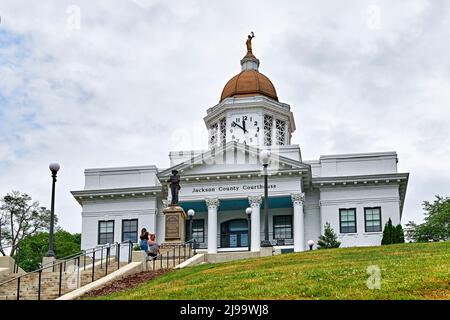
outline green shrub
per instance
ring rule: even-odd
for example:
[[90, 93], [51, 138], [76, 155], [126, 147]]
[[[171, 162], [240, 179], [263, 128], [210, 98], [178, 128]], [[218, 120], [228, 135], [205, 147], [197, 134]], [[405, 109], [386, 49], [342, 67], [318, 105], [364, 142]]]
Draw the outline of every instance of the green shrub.
[[330, 223], [327, 222], [324, 227], [324, 234], [320, 236], [317, 244], [319, 249], [336, 248], [340, 247], [338, 246], [342, 243], [337, 240], [337, 236], [333, 229], [331, 227]]

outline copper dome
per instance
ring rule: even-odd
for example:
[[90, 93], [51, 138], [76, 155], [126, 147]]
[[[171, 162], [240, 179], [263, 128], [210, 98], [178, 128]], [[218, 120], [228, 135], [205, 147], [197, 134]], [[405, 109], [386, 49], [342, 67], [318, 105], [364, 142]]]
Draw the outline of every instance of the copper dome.
[[220, 100], [221, 101], [229, 97], [244, 97], [258, 95], [263, 95], [272, 99], [278, 101], [277, 93], [274, 86], [270, 80], [263, 74], [256, 70], [244, 70], [229, 80], [225, 86], [222, 92]]

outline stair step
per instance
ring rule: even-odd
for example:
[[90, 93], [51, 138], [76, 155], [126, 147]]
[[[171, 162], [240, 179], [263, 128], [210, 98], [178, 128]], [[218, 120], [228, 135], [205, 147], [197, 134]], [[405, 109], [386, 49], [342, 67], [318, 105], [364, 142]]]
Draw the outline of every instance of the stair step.
[[[40, 300], [52, 300], [57, 298], [59, 294], [59, 282], [60, 276], [62, 281], [61, 292], [61, 296], [76, 289], [68, 286], [76, 283], [78, 274], [81, 287], [92, 282], [92, 269], [88, 268], [84, 269], [82, 261], [79, 272], [64, 272], [60, 273], [59, 267], [53, 272], [41, 272], [41, 289]], [[39, 287], [39, 273], [34, 273], [29, 275], [22, 277], [20, 281], [20, 300], [37, 300]], [[173, 266], [185, 261], [189, 258], [181, 253], [181, 256], [175, 255], [175, 265], [173, 259], [173, 254], [170, 257], [168, 262], [166, 258], [153, 261], [149, 260], [147, 266], [149, 271], [161, 269], [161, 261], [162, 263], [162, 268], [173, 268]], [[17, 281], [12, 281], [0, 287], [0, 300], [16, 300], [17, 288]], [[101, 265], [95, 265], [94, 274], [94, 281], [103, 278], [106, 274], [106, 264]], [[108, 264], [107, 275], [117, 270], [117, 264], [111, 256], [111, 264]], [[128, 264], [124, 262], [121, 262], [120, 268]], [[92, 259], [89, 266], [87, 262], [85, 267], [92, 266]], [[100, 261], [96, 259], [96, 264]]]

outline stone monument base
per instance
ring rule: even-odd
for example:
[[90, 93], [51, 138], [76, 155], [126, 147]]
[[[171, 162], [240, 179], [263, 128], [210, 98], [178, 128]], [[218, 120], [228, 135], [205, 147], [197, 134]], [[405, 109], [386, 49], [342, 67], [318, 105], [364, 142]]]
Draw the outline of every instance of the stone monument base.
[[183, 208], [177, 205], [171, 205], [163, 210], [164, 215], [165, 219], [165, 237], [164, 241], [161, 245], [170, 245], [181, 244], [185, 242], [185, 226], [186, 214]]

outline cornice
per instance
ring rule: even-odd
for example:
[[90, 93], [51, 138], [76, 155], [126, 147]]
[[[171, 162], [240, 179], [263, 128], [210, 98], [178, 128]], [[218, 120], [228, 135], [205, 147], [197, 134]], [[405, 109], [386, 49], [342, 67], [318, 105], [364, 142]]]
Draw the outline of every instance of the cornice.
[[312, 183], [313, 185], [322, 187], [327, 186], [346, 186], [365, 185], [370, 183], [377, 184], [401, 183], [407, 181], [410, 173], [386, 173], [384, 174], [361, 175], [347, 176], [325, 177], [312, 177]]
[[81, 204], [85, 201], [99, 200], [114, 199], [145, 198], [150, 197], [155, 197], [162, 192], [162, 186], [157, 186], [153, 187], [141, 187], [119, 188], [89, 190], [71, 191], [71, 193], [77, 201]]
[[214, 106], [207, 109], [207, 115], [214, 112], [222, 107], [231, 105], [236, 107], [244, 105], [245, 106], [250, 106], [257, 105], [263, 103], [274, 106], [278, 108], [281, 108], [285, 110], [290, 111], [290, 105], [288, 104], [273, 100], [264, 96], [255, 96], [251, 97], [230, 97], [225, 99]]

